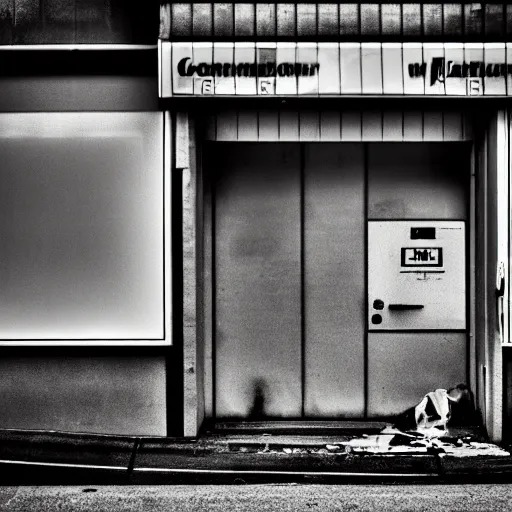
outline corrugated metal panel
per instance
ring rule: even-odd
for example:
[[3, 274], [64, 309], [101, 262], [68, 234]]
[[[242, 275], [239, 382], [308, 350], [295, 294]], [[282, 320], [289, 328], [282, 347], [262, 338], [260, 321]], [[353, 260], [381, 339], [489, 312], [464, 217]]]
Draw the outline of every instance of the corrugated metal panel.
[[234, 13], [235, 19], [234, 18], [235, 28], [235, 34], [244, 37], [248, 36], [250, 37], [254, 35], [255, 21], [255, 4], [236, 4]]
[[394, 111], [387, 111], [383, 113], [382, 130], [383, 134], [382, 137], [383, 141], [403, 141], [403, 113]]
[[404, 40], [413, 39], [418, 39], [422, 34], [422, 26], [421, 21], [422, 17], [421, 12], [421, 4], [402, 4], [402, 32]]
[[318, 36], [338, 36], [339, 32], [339, 9], [337, 4], [318, 4]]
[[381, 4], [381, 25], [382, 35], [391, 39], [400, 40], [402, 24], [402, 19], [401, 4]]
[[258, 113], [255, 111], [243, 111], [238, 114], [238, 135], [237, 140], [242, 141], [251, 141], [257, 140], [258, 136]]
[[442, 37], [443, 33], [443, 11], [442, 4], [425, 4], [422, 6], [423, 32], [424, 36], [427, 38], [431, 37], [434, 38]]
[[188, 3], [175, 3], [171, 5], [171, 36], [184, 37], [190, 37], [192, 33], [192, 5]]
[[282, 4], [277, 4], [277, 37], [282, 38], [293, 38], [296, 34], [296, 17], [295, 4], [291, 3], [284, 3]]
[[315, 111], [303, 111], [299, 113], [299, 140], [307, 142], [318, 141], [320, 140], [320, 121], [319, 112]]
[[[282, 41], [286, 40], [373, 41], [403, 41], [448, 42], [487, 41], [504, 42], [509, 39], [512, 32], [511, 6], [506, 3], [359, 3], [309, 3], [305, 2], [291, 3], [243, 3], [239, 2], [217, 3], [170, 2], [162, 8], [162, 21], [161, 38], [174, 40], [186, 37], [209, 38], [213, 36], [215, 40], [256, 38]], [[168, 5], [172, 6], [172, 22], [169, 29]]]
[[258, 138], [259, 141], [267, 141], [271, 142], [279, 140], [279, 113], [276, 111], [259, 111]]
[[234, 111], [223, 111], [217, 115], [216, 120], [216, 128], [215, 132], [217, 141], [229, 141], [238, 140], [238, 113]]
[[[193, 13], [192, 11], [193, 19], [192, 17], [193, 27], [192, 32], [194, 37], [211, 37], [213, 25], [213, 21], [212, 4], [206, 3], [200, 4], [193, 4]], [[239, 34], [243, 34], [242, 30]]]
[[378, 111], [366, 111], [362, 113], [362, 140], [366, 142], [378, 142], [382, 141], [382, 137], [383, 133], [382, 129], [383, 125], [382, 118], [382, 112]]
[[485, 25], [485, 38], [488, 42], [493, 40], [502, 41], [505, 35], [505, 15], [504, 4], [499, 4], [491, 3], [485, 5], [484, 21]]
[[362, 113], [358, 111], [344, 111], [341, 115], [341, 127], [342, 125], [341, 134], [341, 141], [362, 141]]
[[276, 33], [276, 5], [268, 3], [269, 4], [256, 4], [256, 28], [258, 37], [275, 37]]
[[292, 111], [284, 111], [280, 113], [279, 120], [279, 141], [295, 141], [299, 140], [299, 113]]
[[470, 3], [464, 5], [464, 30], [466, 38], [470, 40], [477, 40], [482, 33], [483, 35], [483, 13], [482, 4], [478, 3]]
[[300, 37], [304, 36], [307, 37], [317, 37], [317, 8], [316, 4], [309, 3], [307, 4], [297, 4], [296, 8], [297, 12], [297, 36]]
[[459, 111], [434, 112], [430, 111], [328, 111], [324, 112], [312, 111], [283, 111], [238, 111], [222, 112], [207, 119], [206, 139], [224, 141], [329, 141], [333, 142], [362, 141], [460, 141], [472, 139], [471, 118]]
[[403, 140], [411, 142], [414, 141], [423, 141], [423, 112], [413, 111], [411, 112], [404, 112], [403, 117]]
[[378, 37], [381, 33], [380, 26], [380, 4], [363, 4], [360, 6], [361, 26], [361, 33], [366, 35]]
[[325, 112], [321, 112], [320, 117], [320, 141], [337, 141], [341, 140], [341, 116], [340, 112], [327, 111]]
[[452, 3], [454, 4], [449, 4], [443, 5], [443, 25], [444, 35], [449, 37], [453, 39], [461, 38], [463, 33], [462, 28], [463, 27], [462, 20], [463, 22], [462, 4]]
[[358, 40], [360, 33], [360, 6], [357, 4], [340, 4], [339, 9], [340, 33], [340, 39]]
[[[224, 38], [222, 37], [232, 38], [234, 33], [234, 28], [233, 3], [213, 3], [213, 24], [215, 37]], [[182, 23], [186, 23], [184, 19]]]

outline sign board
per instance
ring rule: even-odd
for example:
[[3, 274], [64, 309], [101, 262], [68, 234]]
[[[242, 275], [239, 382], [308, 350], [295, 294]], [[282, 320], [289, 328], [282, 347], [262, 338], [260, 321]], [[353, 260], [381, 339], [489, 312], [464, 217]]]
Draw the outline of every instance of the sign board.
[[[401, 267], [403, 268], [412, 267], [426, 269], [430, 267], [442, 267], [442, 247], [403, 247], [401, 250]], [[408, 271], [406, 270], [401, 270], [401, 272]]]
[[462, 330], [466, 328], [466, 268], [465, 223], [461, 221], [389, 221], [368, 221], [368, 330], [403, 331], [432, 330]]
[[160, 97], [185, 96], [342, 96], [376, 95], [408, 96], [512, 96], [512, 43], [262, 43], [247, 43], [163, 42], [159, 44], [159, 63]]

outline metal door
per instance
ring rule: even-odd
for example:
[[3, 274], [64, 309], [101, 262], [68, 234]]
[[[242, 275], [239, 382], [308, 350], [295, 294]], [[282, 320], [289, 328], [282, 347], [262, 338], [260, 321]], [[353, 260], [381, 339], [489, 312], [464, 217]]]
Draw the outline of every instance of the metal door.
[[236, 144], [216, 144], [214, 216], [215, 244], [215, 405], [217, 417], [300, 417], [302, 408], [301, 385], [301, 200], [300, 153], [298, 144]]
[[356, 144], [263, 144], [216, 144], [214, 171], [215, 193], [214, 207], [215, 253], [215, 407], [217, 417], [360, 417], [364, 412], [364, 169], [363, 146]]
[[[400, 411], [431, 388], [447, 386], [467, 378], [466, 352], [467, 338], [464, 328], [449, 332], [421, 332], [369, 329], [367, 261], [368, 227], [370, 223], [415, 220], [415, 227], [430, 219], [441, 221], [466, 220], [469, 165], [465, 145], [440, 143], [376, 144], [348, 143], [217, 143], [212, 144], [206, 164], [213, 181], [214, 303], [214, 412], [217, 418], [359, 418], [385, 416]], [[465, 301], [465, 291], [458, 300]]]

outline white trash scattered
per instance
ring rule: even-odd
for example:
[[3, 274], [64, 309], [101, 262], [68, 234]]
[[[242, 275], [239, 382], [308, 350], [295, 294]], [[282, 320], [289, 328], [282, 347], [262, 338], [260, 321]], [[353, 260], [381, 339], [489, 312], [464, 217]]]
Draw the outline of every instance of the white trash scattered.
[[377, 435], [368, 435], [364, 437], [355, 438], [343, 444], [355, 453], [373, 453], [377, 454], [388, 453], [395, 453], [422, 454], [436, 452], [447, 455], [458, 457], [485, 456], [510, 456], [509, 452], [491, 443], [484, 443], [458, 439], [453, 443], [440, 440], [439, 437], [446, 435], [446, 431], [435, 429], [419, 429], [413, 435], [388, 426]]

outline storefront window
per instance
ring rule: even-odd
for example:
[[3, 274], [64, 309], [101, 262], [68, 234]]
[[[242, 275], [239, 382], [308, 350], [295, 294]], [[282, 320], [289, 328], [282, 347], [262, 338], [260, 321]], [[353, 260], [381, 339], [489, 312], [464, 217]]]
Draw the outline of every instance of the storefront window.
[[0, 114], [0, 343], [68, 344], [162, 344], [166, 344], [165, 311], [166, 306], [164, 216], [165, 193], [163, 159], [163, 118], [161, 113], [36, 113], [32, 114]]

